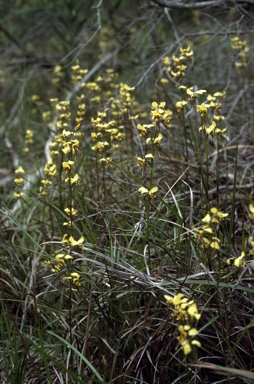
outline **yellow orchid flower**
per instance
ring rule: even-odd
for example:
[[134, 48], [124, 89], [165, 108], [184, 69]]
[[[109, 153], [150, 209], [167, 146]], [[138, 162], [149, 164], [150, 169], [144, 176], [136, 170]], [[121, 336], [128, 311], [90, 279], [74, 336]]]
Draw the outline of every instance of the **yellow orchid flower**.
[[145, 194], [149, 194], [147, 195], [152, 198], [153, 197], [154, 197], [156, 192], [158, 191], [158, 187], [156, 186], [154, 187], [149, 190], [148, 189], [144, 187], [140, 187], [138, 190], [139, 193], [140, 191], [141, 195]]

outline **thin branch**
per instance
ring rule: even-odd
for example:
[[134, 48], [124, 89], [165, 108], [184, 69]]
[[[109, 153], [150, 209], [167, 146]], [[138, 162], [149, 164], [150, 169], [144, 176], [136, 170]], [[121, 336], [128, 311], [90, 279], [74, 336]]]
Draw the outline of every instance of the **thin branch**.
[[19, 160], [17, 154], [17, 153], [14, 148], [11, 142], [8, 137], [4, 137], [4, 143], [10, 155], [12, 163], [12, 169], [14, 170], [18, 168], [19, 164]]
[[10, 41], [14, 43], [24, 54], [29, 56], [31, 54], [20, 41], [15, 38], [9, 31], [0, 24], [0, 31], [2, 31]]
[[165, 8], [176, 9], [184, 9], [188, 10], [199, 9], [210, 7], [216, 7], [224, 4], [225, 6], [225, 1], [220, 0], [204, 1], [202, 2], [189, 4], [176, 2], [170, 2], [162, 0], [152, 0], [152, 3], [155, 3], [160, 6]]
[[49, 67], [53, 67], [53, 64], [49, 62], [48, 58], [46, 57], [38, 57], [31, 52], [32, 51], [27, 50], [25, 46], [18, 40], [4, 27], [0, 24], [0, 31], [2, 31], [8, 39], [9, 40], [16, 45], [16, 46], [22, 53], [26, 59], [26, 63], [32, 62], [33, 63], [39, 63], [43, 66]]
[[253, 5], [253, 0], [228, 0], [227, 2], [224, 0], [219, 0], [203, 1], [195, 3], [188, 4], [180, 2], [171, 2], [163, 0], [151, 0], [151, 2], [156, 4], [164, 8], [175, 9], [187, 10], [202, 9], [210, 7], [211, 8], [223, 6], [225, 7], [225, 4], [228, 8], [230, 5], [235, 6], [239, 6], [247, 4]]

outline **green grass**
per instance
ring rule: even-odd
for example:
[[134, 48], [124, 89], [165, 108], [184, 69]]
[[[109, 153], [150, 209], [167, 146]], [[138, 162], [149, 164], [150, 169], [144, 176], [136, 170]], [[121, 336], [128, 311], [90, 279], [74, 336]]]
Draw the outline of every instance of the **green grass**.
[[[13, 26], [5, 21], [5, 27], [24, 44], [28, 40], [25, 51], [13, 43], [13, 52], [8, 50], [8, 36], [3, 31], [5, 45], [1, 66], [4, 72], [1, 131], [3, 137], [0, 193], [3, 201], [1, 207], [0, 279], [1, 299], [1, 343], [0, 377], [2, 383], [87, 383], [151, 384], [178, 383], [253, 383], [253, 253], [253, 165], [252, 66], [253, 56], [251, 43], [252, 21], [231, 10], [227, 15], [206, 10], [202, 14], [173, 12], [170, 19], [159, 7], [148, 6], [144, 12], [143, 3], [130, 2], [128, 9], [123, 2], [91, 9], [89, 16], [82, 12], [81, 2], [64, 2], [55, 10], [46, 2], [41, 9], [34, 0], [26, 7], [17, 4], [15, 9], [4, 8], [4, 17], [17, 22]], [[193, 341], [193, 337], [181, 333], [181, 324], [198, 330], [199, 347], [191, 344], [191, 353], [184, 355], [183, 340]], [[50, 64], [16, 62], [18, 57], [26, 60], [26, 49], [37, 58], [42, 56], [41, 47], [45, 47]], [[184, 54], [178, 50], [189, 46], [193, 51], [193, 58], [179, 60], [186, 68], [179, 77], [177, 58]], [[248, 43], [249, 51], [232, 49], [230, 38], [237, 36]], [[181, 292], [187, 300], [187, 307], [168, 302]], [[247, 53], [246, 65], [239, 69], [235, 66], [242, 53]], [[37, 23], [30, 15], [44, 15], [45, 27]], [[27, 19], [32, 21], [25, 37], [20, 32]], [[202, 117], [196, 106], [203, 104], [210, 105]], [[197, 307], [197, 314], [186, 313], [193, 300]], [[218, 116], [217, 127], [224, 132], [212, 132], [214, 116]], [[176, 103], [183, 100], [187, 102], [181, 110]], [[213, 100], [206, 97], [225, 90]], [[54, 71], [55, 65], [61, 65], [60, 72]], [[88, 51], [82, 50], [81, 40]]]

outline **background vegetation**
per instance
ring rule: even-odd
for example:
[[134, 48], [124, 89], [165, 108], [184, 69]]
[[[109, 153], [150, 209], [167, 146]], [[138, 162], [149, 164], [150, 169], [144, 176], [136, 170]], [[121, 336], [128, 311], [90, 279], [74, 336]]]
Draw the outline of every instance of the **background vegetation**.
[[1, 222], [0, 236], [1, 340], [0, 377], [2, 383], [161, 383], [252, 383], [254, 378], [253, 295], [254, 214], [253, 191], [253, 56], [254, 10], [252, 1], [145, 1], [11, 0], [0, 4], [1, 21], [0, 102], [1, 166], [0, 170]]

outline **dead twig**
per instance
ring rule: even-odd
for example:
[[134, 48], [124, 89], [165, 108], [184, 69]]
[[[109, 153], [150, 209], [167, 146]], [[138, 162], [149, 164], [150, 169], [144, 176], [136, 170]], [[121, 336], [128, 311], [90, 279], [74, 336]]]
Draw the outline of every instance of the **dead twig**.
[[230, 0], [226, 1], [222, 0], [217, 0], [205, 1], [197, 2], [189, 4], [181, 2], [172, 2], [161, 0], [152, 0], [151, 2], [156, 4], [160, 6], [160, 7], [172, 9], [190, 10], [210, 8], [221, 7], [227, 7], [227, 8], [231, 6], [242, 6], [248, 4], [253, 5], [253, 1], [251, 0]]

